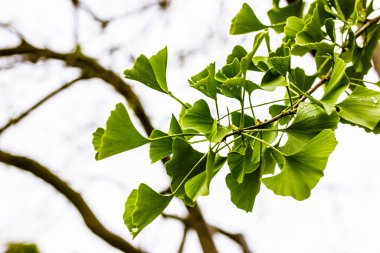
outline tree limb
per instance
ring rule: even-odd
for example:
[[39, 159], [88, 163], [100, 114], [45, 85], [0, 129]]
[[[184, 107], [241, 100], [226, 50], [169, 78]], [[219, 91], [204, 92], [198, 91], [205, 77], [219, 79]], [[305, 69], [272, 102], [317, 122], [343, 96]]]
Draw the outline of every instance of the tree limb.
[[43, 98], [36, 103], [25, 111], [15, 118], [9, 120], [4, 126], [0, 128], [0, 135], [6, 130], [13, 125], [17, 124], [19, 122], [44, 103], [48, 100], [56, 95], [62, 91], [68, 88], [77, 82], [85, 78], [84, 76], [81, 76], [77, 78], [70, 81], [66, 83]]
[[0, 150], [0, 162], [16, 167], [22, 170], [27, 171], [33, 174], [44, 181], [49, 184], [66, 197], [74, 206], [81, 215], [86, 225], [92, 232], [112, 246], [126, 253], [142, 253], [142, 251], [134, 247], [122, 238], [106, 229], [98, 219], [79, 193], [73, 190], [69, 185], [54, 174], [47, 168], [35, 161], [29, 158], [15, 155]]
[[[238, 244], [242, 249], [244, 253], [252, 253], [245, 239], [243, 234], [237, 233], [238, 234], [231, 233], [216, 226], [210, 225], [208, 225], [210, 233], [213, 234], [218, 233], [223, 235], [229, 238]], [[176, 220], [184, 224], [185, 228], [193, 228], [189, 217], [185, 218], [182, 218], [178, 216], [163, 213], [162, 215], [164, 218], [168, 218]]]
[[90, 78], [98, 78], [110, 85], [120, 94], [125, 98], [132, 109], [141, 122], [145, 130], [149, 135], [153, 129], [153, 127], [140, 101], [129, 85], [118, 75], [102, 66], [93, 58], [87, 56], [79, 52], [61, 53], [48, 49], [38, 48], [33, 46], [24, 40], [17, 46], [12, 48], [2, 49], [0, 51], [0, 57], [6, 57], [18, 55], [24, 55], [26, 61], [35, 62], [39, 60], [54, 59], [62, 61], [68, 66], [78, 68]]

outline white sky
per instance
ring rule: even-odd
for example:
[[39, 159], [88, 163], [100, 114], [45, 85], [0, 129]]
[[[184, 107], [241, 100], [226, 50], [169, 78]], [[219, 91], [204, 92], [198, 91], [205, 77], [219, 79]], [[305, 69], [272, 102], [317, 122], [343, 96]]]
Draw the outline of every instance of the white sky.
[[[253, 213], [246, 213], [236, 208], [229, 200], [229, 193], [224, 181], [227, 167], [213, 180], [210, 196], [198, 200], [208, 222], [234, 232], [244, 232], [251, 248], [258, 253], [380, 252], [378, 237], [380, 233], [380, 183], [380, 158], [379, 154], [380, 137], [349, 126], [340, 125], [336, 133], [339, 144], [330, 158], [324, 176], [307, 201], [299, 202], [289, 198], [277, 196], [263, 186], [255, 204]], [[33, 158], [50, 168], [83, 195], [100, 219], [110, 229], [130, 241], [130, 236], [122, 221], [124, 203], [130, 191], [143, 182], [158, 190], [165, 189], [169, 182], [161, 165], [149, 163], [147, 146], [95, 163], [90, 135], [98, 126], [102, 126], [116, 103], [125, 101], [109, 87], [97, 79], [78, 83], [38, 109], [27, 118], [1, 136], [0, 145], [2, 149]], [[174, 93], [185, 100], [194, 102], [196, 97], [185, 81], [215, 59], [220, 67], [234, 45], [240, 43], [249, 46], [252, 42], [252, 35], [232, 37], [228, 35], [230, 21], [240, 8], [243, 1], [192, 0], [174, 0], [168, 12], [160, 12], [153, 8], [142, 15], [128, 15], [115, 22], [102, 34], [97, 24], [85, 13], [80, 13], [78, 29], [84, 52], [99, 59], [101, 63], [119, 73], [132, 65], [130, 58], [143, 53], [149, 56], [168, 44], [169, 50], [168, 82]], [[89, 231], [74, 208], [52, 188], [30, 174], [0, 164], [0, 253], [7, 241], [28, 241], [37, 243], [43, 253], [90, 252], [118, 252], [100, 240]], [[34, 45], [65, 52], [73, 49], [73, 12], [68, 0], [0, 0], [0, 23], [11, 22]], [[78, 75], [77, 70], [65, 68], [59, 61], [34, 64], [21, 64], [14, 68], [0, 72], [0, 126], [51, 91]], [[142, 232], [132, 243], [150, 252], [176, 252], [183, 229], [177, 222], [159, 218]], [[177, 113], [180, 107], [168, 98], [133, 82], [132, 87], [138, 93], [156, 128], [166, 129], [172, 112]], [[113, 17], [129, 12], [152, 1], [88, 0], [84, 2], [101, 17]], [[238, 246], [221, 236], [215, 238], [221, 253], [240, 252]], [[271, 1], [250, 1], [258, 16], [267, 21], [264, 12], [270, 8]], [[18, 42], [10, 33], [0, 29], [0, 47], [13, 46]], [[190, 233], [185, 252], [190, 253], [202, 252], [195, 234]], [[181, 215], [187, 213], [179, 201], [173, 201], [166, 212]], [[178, 56], [181, 52], [187, 55], [184, 63], [179, 62]], [[108, 50], [115, 47], [120, 48], [110, 56]], [[369, 80], [376, 80], [375, 73], [370, 73]], [[0, 66], [6, 65], [0, 58]], [[258, 102], [266, 99], [257, 97]]]

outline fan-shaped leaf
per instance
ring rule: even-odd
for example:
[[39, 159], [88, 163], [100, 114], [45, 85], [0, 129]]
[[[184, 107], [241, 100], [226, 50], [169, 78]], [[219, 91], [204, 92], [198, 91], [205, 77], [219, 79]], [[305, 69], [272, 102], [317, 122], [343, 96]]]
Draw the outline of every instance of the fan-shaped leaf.
[[281, 172], [274, 176], [261, 179], [263, 183], [276, 194], [286, 196], [291, 196], [297, 200], [303, 200], [309, 197], [311, 191], [319, 181], [322, 176], [329, 156], [334, 149], [337, 143], [332, 130], [324, 130], [316, 136], [300, 149], [290, 154], [283, 155], [285, 161], [284, 166]]
[[132, 122], [126, 109], [123, 104], [120, 103], [116, 105], [116, 109], [112, 111], [110, 116], [107, 121], [105, 130], [101, 138], [101, 142], [99, 147], [99, 142], [101, 130], [98, 129], [94, 134], [94, 140], [98, 148], [96, 156], [97, 161], [119, 153], [136, 148], [145, 144], [149, 141], [139, 133], [134, 126]]
[[258, 19], [257, 17], [251, 8], [248, 4], [244, 3], [242, 7], [238, 13], [233, 19], [232, 22], [230, 29], [230, 34], [234, 35], [247, 33], [261, 30], [267, 28], [267, 26], [262, 24]]
[[173, 196], [165, 196], [158, 193], [153, 190], [148, 186], [144, 184], [140, 184], [139, 188], [132, 191], [127, 200], [125, 205], [125, 209], [123, 217], [125, 223], [134, 239], [141, 231], [141, 230], [154, 220], [157, 216], [161, 214], [170, 202]]

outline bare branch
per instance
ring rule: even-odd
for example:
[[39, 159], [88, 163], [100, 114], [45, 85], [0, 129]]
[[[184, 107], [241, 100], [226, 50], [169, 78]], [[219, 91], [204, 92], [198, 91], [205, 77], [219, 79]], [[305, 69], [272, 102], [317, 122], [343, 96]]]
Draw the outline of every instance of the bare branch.
[[244, 253], [252, 253], [252, 251], [250, 250], [243, 234], [240, 233], [234, 234], [215, 226], [210, 226], [212, 234], [217, 232], [229, 238], [234, 241], [239, 245], [240, 245]]
[[39, 107], [44, 103], [62, 91], [68, 88], [77, 82], [85, 78], [85, 77], [82, 76], [66, 83], [43, 98], [36, 103], [25, 111], [15, 118], [9, 120], [4, 126], [0, 128], [0, 135], [11, 126], [16, 124], [22, 120], [26, 117], [33, 111]]
[[177, 252], [180, 253], [182, 253], [184, 249], [185, 243], [187, 238], [188, 228], [187, 226], [184, 226], [184, 228], [181, 242], [179, 248]]
[[[244, 236], [242, 234], [238, 233], [237, 234], [231, 233], [227, 231], [216, 226], [210, 225], [208, 225], [209, 229], [212, 235], [213, 234], [218, 233], [223, 235], [229, 238], [238, 244], [242, 249], [244, 253], [252, 253], [252, 252], [249, 248]], [[173, 219], [183, 223], [186, 228], [193, 228], [189, 217], [187, 218], [182, 218], [178, 216], [174, 215], [168, 214], [163, 213], [162, 216], [165, 218]]]
[[204, 252], [211, 253], [216, 253], [218, 252], [212, 237], [212, 234], [209, 227], [204, 219], [204, 218], [197, 204], [192, 208], [192, 207], [185, 206], [189, 212], [189, 222], [190, 222], [193, 229], [197, 232], [198, 236], [199, 239]]
[[72, 189], [69, 185], [54, 174], [47, 168], [35, 161], [27, 157], [17, 156], [0, 150], [0, 162], [13, 166], [25, 171], [28, 171], [52, 186], [59, 192], [62, 194], [71, 202], [81, 215], [86, 225], [91, 231], [110, 245], [126, 253], [142, 253], [142, 251], [134, 247], [122, 238], [106, 229], [96, 216], [79, 193]]
[[68, 66], [79, 68], [86, 74], [88, 78], [98, 78], [102, 80], [107, 84], [111, 85], [115, 90], [125, 98], [134, 112], [141, 122], [148, 135], [153, 131], [153, 127], [140, 101], [129, 85], [118, 75], [112, 71], [104, 67], [97, 62], [96, 59], [89, 57], [79, 52], [61, 53], [46, 49], [38, 48], [23, 40], [22, 43], [16, 47], [0, 50], [0, 57], [6, 57], [20, 55], [24, 55], [26, 61], [35, 62], [39, 60], [54, 59], [62, 61]]

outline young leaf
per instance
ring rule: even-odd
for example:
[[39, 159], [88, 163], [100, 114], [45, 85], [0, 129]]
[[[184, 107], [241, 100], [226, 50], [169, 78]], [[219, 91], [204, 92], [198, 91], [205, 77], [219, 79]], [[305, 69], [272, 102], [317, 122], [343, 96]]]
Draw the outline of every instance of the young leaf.
[[281, 172], [274, 176], [261, 179], [263, 183], [276, 194], [286, 196], [291, 196], [297, 200], [303, 200], [309, 197], [311, 191], [319, 181], [323, 174], [329, 156], [335, 148], [337, 142], [335, 139], [333, 130], [326, 129], [324, 130], [312, 139], [306, 145], [292, 153], [287, 154], [283, 156], [285, 161], [284, 166]]
[[328, 35], [332, 42], [335, 42], [336, 41], [335, 24], [332, 18], [328, 18], [330, 19], [326, 19], [325, 24], [326, 31]]
[[213, 126], [214, 120], [211, 115], [207, 102], [202, 99], [201, 99], [197, 101], [196, 101], [193, 106], [189, 109], [187, 109], [182, 119], [182, 127], [185, 128], [191, 128], [203, 133], [207, 134], [211, 132]]
[[161, 92], [167, 93], [168, 91], [166, 80], [167, 55], [167, 49], [166, 47], [161, 50], [155, 55], [154, 55], [149, 59], [144, 55], [140, 55], [137, 59], [132, 69], [128, 69], [124, 71], [125, 78], [135, 80], [141, 82], [149, 87]]
[[133, 125], [126, 109], [122, 103], [116, 105], [116, 109], [112, 111], [110, 116], [107, 121], [105, 130], [101, 138], [101, 143], [99, 147], [99, 134], [102, 130], [97, 130], [94, 134], [95, 141], [98, 146], [96, 157], [97, 161], [119, 153], [133, 149], [148, 143], [148, 140], [139, 133]]
[[175, 192], [175, 196], [185, 199], [185, 193], [184, 184], [189, 180], [202, 172], [206, 170], [206, 154], [201, 153], [193, 149], [191, 145], [181, 138], [175, 138], [173, 142], [173, 156], [171, 160], [165, 164], [166, 169], [167, 173], [171, 178], [171, 183], [170, 187], [173, 193]]
[[302, 0], [298, 0], [293, 3], [281, 8], [276, 7], [268, 11], [267, 14], [273, 26], [272, 28], [278, 33], [283, 32], [285, 26], [281, 23], [285, 23], [289, 17], [301, 17], [302, 15], [304, 4]]
[[98, 127], [100, 128], [97, 128], [95, 132], [94, 131], [93, 136], [92, 143], [95, 151], [98, 152], [101, 145], [101, 140], [104, 134], [105, 130], [105, 129]]
[[257, 17], [251, 8], [248, 4], [244, 3], [242, 7], [238, 13], [233, 19], [232, 22], [230, 29], [230, 34], [234, 35], [247, 33], [261, 30], [267, 28], [267, 26], [262, 24], [258, 19]]
[[161, 214], [171, 201], [172, 196], [165, 196], [158, 193], [153, 190], [148, 186], [144, 184], [140, 184], [139, 188], [132, 191], [127, 200], [125, 205], [125, 209], [123, 217], [125, 223], [133, 237], [134, 238], [139, 234], [141, 230], [154, 220], [157, 216]]
[[232, 62], [236, 59], [240, 60], [239, 61], [249, 53], [240, 45], [238, 45], [234, 47], [231, 53], [227, 57], [227, 64], [233, 63]]
[[196, 89], [203, 93], [205, 95], [213, 99], [216, 99], [217, 89], [217, 85], [218, 81], [215, 78], [215, 63], [211, 63], [210, 65], [206, 67], [206, 68], [196, 75], [192, 77], [188, 81], [191, 87]]
[[315, 74], [311, 76], [307, 76], [302, 68], [297, 67], [296, 69], [291, 69], [291, 75], [289, 75], [289, 77], [290, 81], [296, 85], [301, 91], [306, 92], [310, 89], [314, 82], [317, 76]]
[[225, 163], [226, 159], [225, 157], [216, 156], [216, 155], [211, 149], [207, 155], [206, 170], [187, 181], [185, 185], [185, 191], [187, 196], [193, 201], [195, 201], [197, 197], [201, 196], [205, 196], [209, 194], [209, 189], [211, 180], [215, 176]]
[[259, 168], [253, 172], [245, 175], [244, 176], [242, 183], [238, 183], [232, 175], [231, 173], [226, 176], [226, 184], [230, 191], [231, 197], [231, 201], [239, 208], [247, 212], [251, 212], [253, 208], [256, 197], [260, 190], [260, 186], [261, 182], [260, 183], [261, 173]]
[[343, 101], [337, 105], [339, 109], [339, 115], [344, 119], [348, 121], [365, 127], [373, 131], [380, 120], [380, 93], [376, 91], [363, 87], [356, 87], [352, 93]]
[[207, 139], [214, 143], [220, 142], [230, 131], [231, 133], [231, 129], [230, 127], [226, 127], [219, 124], [218, 124], [217, 120], [214, 120], [214, 121], [211, 132], [208, 134], [206, 134]]
[[269, 58], [274, 68], [280, 73], [284, 76], [286, 76], [286, 75], [290, 69], [290, 63], [291, 59], [290, 55], [290, 51], [289, 47], [288, 47], [283, 44], [274, 52], [272, 52], [269, 54]]
[[178, 121], [174, 115], [172, 113], [171, 122], [170, 120], [170, 125], [168, 133], [169, 135], [178, 134], [182, 134], [182, 130], [180, 125]]
[[290, 39], [295, 39], [297, 34], [298, 33], [302, 31], [305, 25], [303, 19], [293, 16], [291, 17], [290, 17], [286, 20], [286, 24], [284, 28], [284, 32], [286, 36], [287, 40]]
[[227, 80], [222, 84], [219, 87], [221, 93], [226, 96], [232, 98], [242, 101], [242, 89], [246, 81], [244, 78], [240, 77], [236, 77]]
[[306, 24], [304, 29], [300, 32], [296, 34], [296, 38], [295, 40], [297, 45], [301, 46], [310, 50], [315, 50], [328, 53], [333, 55], [334, 48], [334, 44], [330, 44], [321, 41], [325, 38], [323, 32], [321, 29], [321, 25], [320, 21], [318, 8], [314, 8], [313, 15], [311, 18]]
[[240, 73], [240, 63], [238, 59], [236, 57], [232, 62], [225, 65], [222, 69], [223, 74], [228, 78], [232, 78], [239, 75]]
[[[150, 141], [150, 145], [149, 154], [151, 161], [151, 163], [154, 163], [172, 154], [172, 147], [173, 139], [167, 136], [169, 135], [159, 130], [154, 129], [156, 130], [153, 130], [150, 136], [150, 139], [154, 139]], [[159, 138], [161, 137], [168, 137], [166, 138]]]
[[345, 69], [346, 67], [344, 62], [342, 59], [338, 58], [335, 62], [335, 64], [332, 72], [331, 77], [327, 85], [327, 88], [322, 98], [321, 97], [321, 101], [328, 114], [331, 114], [334, 109], [334, 107], [339, 97], [349, 85], [349, 80], [346, 74], [345, 73]]
[[345, 20], [348, 20], [351, 16], [353, 13], [355, 9], [357, 0], [334, 0], [336, 1], [336, 5], [338, 12], [338, 13], [342, 14], [343, 17], [344, 15]]
[[297, 138], [303, 140], [309, 140], [311, 139], [322, 131], [328, 129], [335, 130], [339, 121], [339, 117], [335, 111], [328, 115], [324, 109], [317, 105], [309, 103], [301, 103], [299, 107], [297, 112], [296, 117], [290, 126], [286, 128], [286, 133], [292, 135]]
[[268, 91], [274, 91], [277, 87], [282, 86], [287, 86], [288, 84], [285, 77], [282, 74], [275, 70], [275, 68], [272, 68], [265, 73], [261, 81], [261, 83], [260, 87], [265, 90]]

